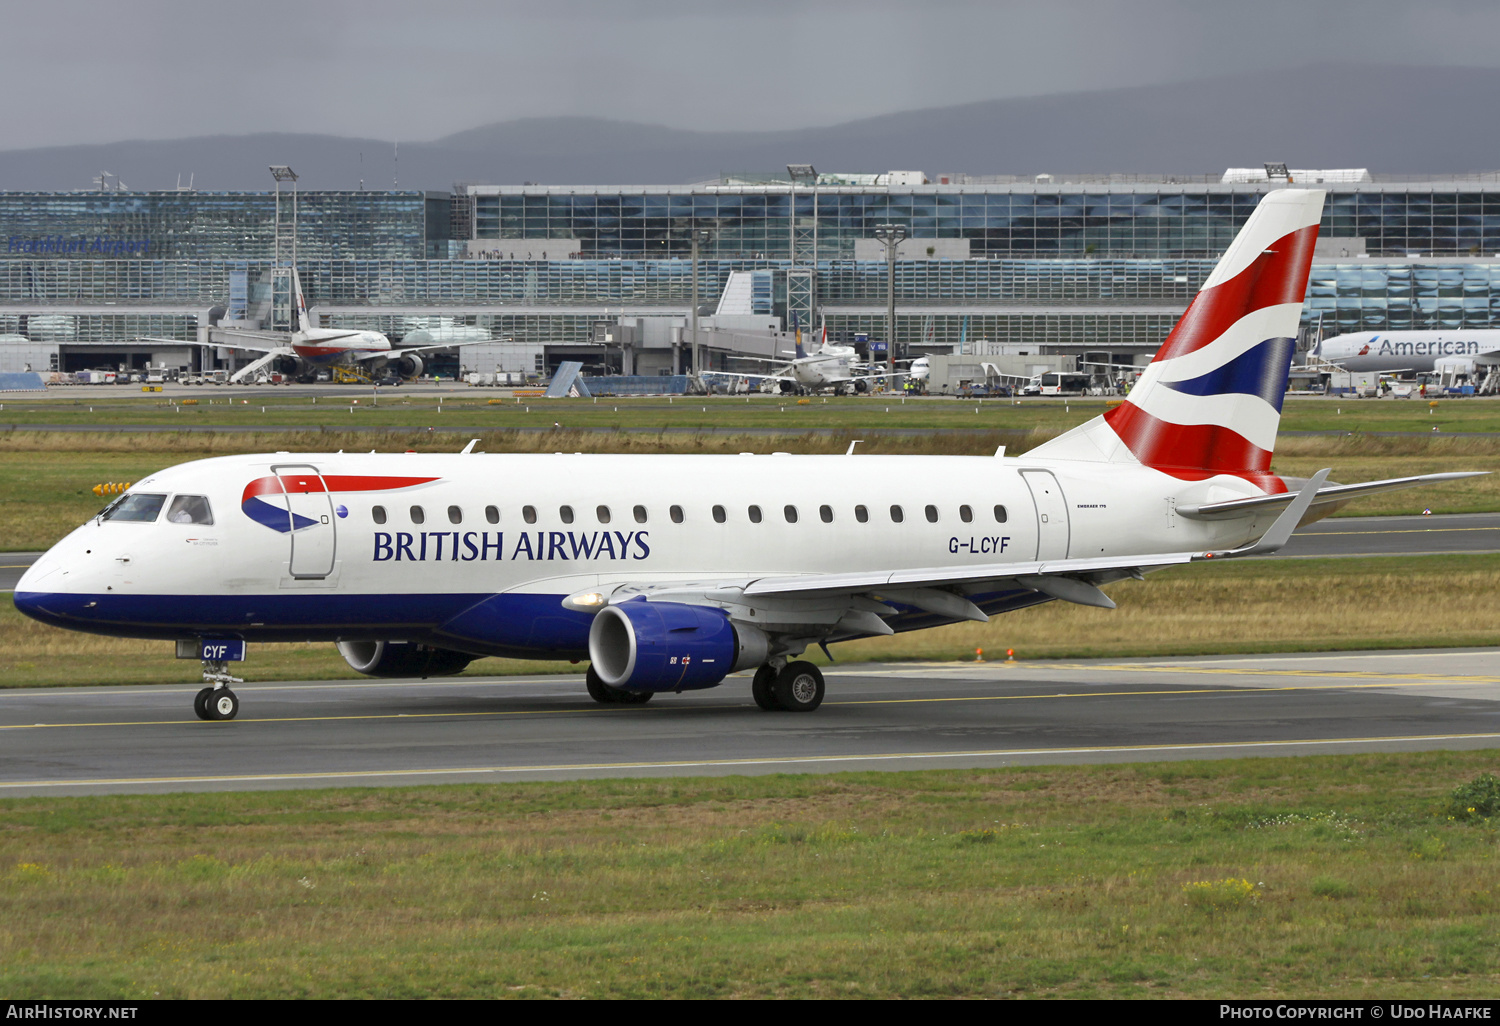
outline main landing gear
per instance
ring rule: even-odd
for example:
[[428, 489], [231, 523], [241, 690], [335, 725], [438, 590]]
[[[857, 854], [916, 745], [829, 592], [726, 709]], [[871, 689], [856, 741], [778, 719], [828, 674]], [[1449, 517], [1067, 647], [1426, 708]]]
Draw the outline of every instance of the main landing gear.
[[642, 691], [638, 692], [614, 687], [606, 684], [599, 677], [591, 665], [586, 672], [586, 686], [589, 694], [597, 703], [604, 704], [640, 705], [650, 701], [654, 692]]
[[757, 705], [764, 711], [812, 712], [819, 707], [824, 698], [825, 686], [822, 674], [814, 664], [806, 661], [793, 661], [778, 669], [768, 663], [757, 670], [752, 683], [752, 695]]
[[204, 720], [233, 720], [239, 711], [239, 699], [229, 687], [229, 683], [243, 683], [243, 679], [229, 675], [226, 662], [205, 660], [203, 664], [203, 678], [207, 685], [196, 694], [194, 700], [194, 711], [198, 718]]

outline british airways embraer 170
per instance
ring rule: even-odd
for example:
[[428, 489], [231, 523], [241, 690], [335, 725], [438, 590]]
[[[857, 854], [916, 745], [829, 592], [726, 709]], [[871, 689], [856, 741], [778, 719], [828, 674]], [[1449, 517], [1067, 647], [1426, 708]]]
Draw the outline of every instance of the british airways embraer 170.
[[452, 674], [479, 656], [589, 659], [588, 691], [600, 703], [639, 703], [656, 694], [714, 687], [734, 671], [755, 668], [752, 693], [762, 709], [813, 711], [825, 695], [822, 675], [799, 656], [810, 646], [988, 617], [1056, 599], [1113, 608], [1101, 586], [1168, 565], [1275, 550], [1299, 523], [1322, 516], [1357, 495], [1468, 475], [1445, 474], [1344, 486], [1278, 477], [1269, 469], [1322, 203], [1321, 190], [1282, 190], [1265, 196], [1124, 403], [1020, 457], [486, 455], [272, 454], [193, 461], [149, 476], [38, 560], [17, 585], [15, 606], [47, 624], [110, 635], [172, 640], [207, 663], [195, 710], [204, 719], [231, 719], [239, 708], [223, 658], [250, 641], [329, 640], [361, 674], [400, 677]]

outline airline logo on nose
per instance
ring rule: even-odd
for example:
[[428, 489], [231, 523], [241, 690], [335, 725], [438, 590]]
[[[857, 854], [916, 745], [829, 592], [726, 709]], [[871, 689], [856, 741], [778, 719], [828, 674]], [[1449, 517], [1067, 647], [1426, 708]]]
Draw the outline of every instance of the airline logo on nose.
[[[414, 487], [440, 479], [433, 477], [412, 477], [345, 475], [321, 475], [305, 473], [261, 477], [248, 483], [242, 495], [242, 511], [254, 521], [279, 532], [286, 533], [317, 526], [325, 521], [319, 519], [317, 514], [326, 500], [307, 498], [299, 499], [294, 496], [331, 493], [386, 491]], [[340, 518], [347, 516], [347, 508], [338, 506]]]

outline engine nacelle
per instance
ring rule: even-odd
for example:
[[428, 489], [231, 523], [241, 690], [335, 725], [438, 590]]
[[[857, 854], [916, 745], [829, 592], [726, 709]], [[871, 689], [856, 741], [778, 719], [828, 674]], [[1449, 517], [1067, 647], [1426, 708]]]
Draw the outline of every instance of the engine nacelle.
[[396, 374], [405, 379], [413, 379], [421, 376], [425, 365], [419, 354], [415, 353], [407, 353], [392, 358], [389, 362], [389, 366], [393, 368]]
[[475, 657], [464, 653], [407, 642], [369, 641], [339, 641], [337, 646], [340, 653], [352, 669], [364, 675], [390, 678], [444, 676], [461, 672]]
[[734, 625], [722, 610], [705, 606], [637, 599], [606, 607], [596, 615], [589, 633], [589, 652], [593, 669], [606, 685], [636, 691], [673, 691], [716, 687], [729, 673], [765, 662], [769, 646], [767, 637], [754, 627]]

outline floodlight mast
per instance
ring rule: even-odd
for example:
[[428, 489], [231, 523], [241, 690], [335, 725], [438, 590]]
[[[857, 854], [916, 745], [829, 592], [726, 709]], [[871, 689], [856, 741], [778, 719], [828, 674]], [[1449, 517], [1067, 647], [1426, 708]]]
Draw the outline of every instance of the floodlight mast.
[[691, 366], [694, 385], [701, 385], [701, 375], [698, 318], [699, 314], [699, 268], [700, 242], [708, 242], [712, 233], [707, 229], [696, 229], [691, 230], [691, 299], [690, 322], [691, 346]]
[[897, 250], [901, 241], [907, 237], [907, 225], [888, 223], [876, 225], [874, 236], [886, 246], [888, 270], [887, 283], [887, 359], [888, 375], [887, 388], [894, 388], [895, 336], [896, 328], [894, 275]]
[[[789, 266], [788, 285], [788, 306], [793, 309], [792, 280], [799, 261], [799, 255], [808, 258], [809, 271], [807, 277], [807, 327], [810, 331], [816, 322], [817, 314], [818, 214], [818, 174], [813, 164], [787, 164], [787, 169], [791, 183], [789, 205]], [[803, 252], [799, 254], [796, 202], [796, 190], [799, 182], [810, 182], [813, 192], [813, 222], [810, 254]]]
[[292, 326], [294, 330], [304, 326], [300, 324], [300, 313], [296, 308], [295, 271], [297, 264], [297, 190], [296, 183], [299, 177], [288, 165], [272, 165], [268, 167], [276, 182], [274, 242], [273, 246], [274, 252], [273, 265], [279, 265], [281, 258], [281, 225], [280, 188], [283, 181], [292, 181], [292, 215], [290, 257], [290, 265], [293, 271], [291, 306], [292, 312]]

